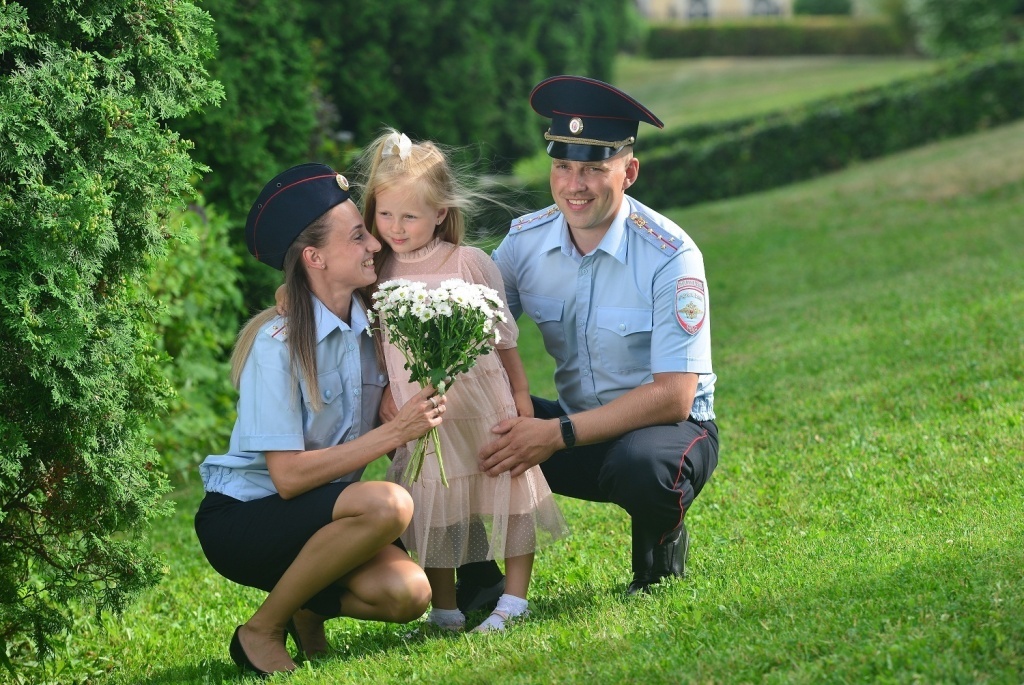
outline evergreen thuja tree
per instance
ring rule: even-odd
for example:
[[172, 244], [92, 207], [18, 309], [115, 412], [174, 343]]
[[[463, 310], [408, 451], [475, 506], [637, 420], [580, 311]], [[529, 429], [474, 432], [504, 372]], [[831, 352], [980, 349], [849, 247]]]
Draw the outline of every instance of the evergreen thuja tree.
[[45, 653], [48, 638], [68, 628], [75, 603], [119, 611], [141, 590], [158, 581], [161, 565], [137, 534], [163, 507], [166, 479], [153, 465], [157, 457], [147, 438], [147, 425], [170, 391], [161, 374], [152, 330], [154, 305], [148, 296], [147, 270], [170, 236], [166, 219], [192, 191], [190, 182], [197, 169], [183, 140], [163, 123], [218, 99], [220, 91], [201, 66], [214, 49], [211, 18], [187, 0], [90, 0], [24, 3], [2, 0], [0, 4], [0, 593], [0, 659], [9, 643], [28, 634]]

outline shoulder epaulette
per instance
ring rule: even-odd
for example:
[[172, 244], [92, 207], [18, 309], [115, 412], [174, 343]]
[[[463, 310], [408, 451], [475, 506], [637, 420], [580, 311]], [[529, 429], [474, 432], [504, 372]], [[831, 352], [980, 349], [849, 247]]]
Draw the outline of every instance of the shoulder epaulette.
[[263, 332], [273, 338], [282, 342], [286, 340], [288, 335], [287, 324], [279, 321], [275, 321], [266, 327]]
[[659, 249], [668, 253], [674, 253], [680, 248], [681, 238], [673, 235], [663, 227], [652, 219], [637, 211], [633, 211], [628, 217], [625, 223], [647, 241]]
[[554, 204], [546, 208], [520, 217], [511, 222], [510, 233], [514, 233], [546, 224], [553, 220], [559, 213], [558, 206]]

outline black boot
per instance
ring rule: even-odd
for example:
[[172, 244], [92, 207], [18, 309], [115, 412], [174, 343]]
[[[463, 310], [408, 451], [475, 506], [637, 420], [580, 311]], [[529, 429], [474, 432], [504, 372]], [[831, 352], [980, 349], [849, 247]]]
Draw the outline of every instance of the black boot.
[[456, 597], [457, 608], [467, 615], [470, 611], [484, 610], [490, 612], [496, 605], [505, 588], [505, 579], [496, 563], [492, 561], [468, 563], [457, 569]]
[[684, 577], [689, 545], [689, 537], [685, 525], [681, 525], [677, 534], [672, 540], [656, 545], [648, 552], [640, 536], [634, 530], [634, 542], [633, 561], [634, 577], [627, 590], [627, 594], [632, 595], [640, 592], [649, 593], [651, 586], [658, 583], [663, 578], [671, 576]]

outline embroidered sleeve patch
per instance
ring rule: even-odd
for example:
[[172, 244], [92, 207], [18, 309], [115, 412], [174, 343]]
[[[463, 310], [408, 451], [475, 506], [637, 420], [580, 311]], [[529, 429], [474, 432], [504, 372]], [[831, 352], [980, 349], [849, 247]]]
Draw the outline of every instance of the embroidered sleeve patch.
[[706, 315], [706, 300], [704, 284], [702, 280], [695, 278], [678, 278], [676, 284], [676, 290], [675, 305], [677, 320], [684, 331], [693, 336], [702, 328]]

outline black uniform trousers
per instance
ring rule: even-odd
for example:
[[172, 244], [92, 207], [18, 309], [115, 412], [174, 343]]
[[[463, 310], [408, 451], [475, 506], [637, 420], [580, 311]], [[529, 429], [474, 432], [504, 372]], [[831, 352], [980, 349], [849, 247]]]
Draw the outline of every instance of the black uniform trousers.
[[[719, 448], [718, 429], [715, 421], [698, 421], [692, 418], [677, 424], [648, 426], [609, 441], [559, 450], [540, 466], [552, 491], [561, 495], [589, 501], [614, 503], [629, 513], [632, 522], [633, 572], [643, 574], [651, 568], [653, 547], [675, 539], [680, 532], [686, 512], [717, 466]], [[557, 418], [565, 414], [558, 402], [533, 397], [535, 416], [542, 419]], [[460, 579], [477, 584], [476, 577], [493, 578], [492, 570], [465, 565], [459, 572]]]

